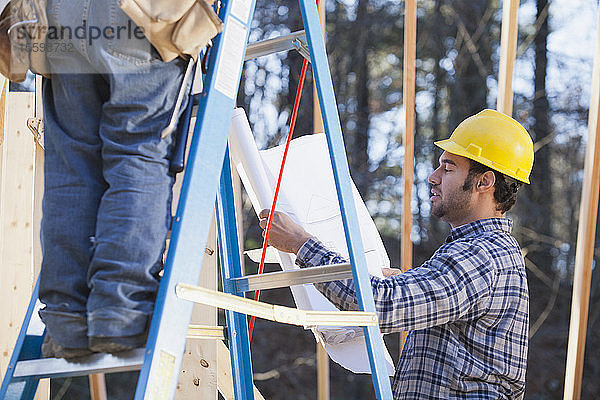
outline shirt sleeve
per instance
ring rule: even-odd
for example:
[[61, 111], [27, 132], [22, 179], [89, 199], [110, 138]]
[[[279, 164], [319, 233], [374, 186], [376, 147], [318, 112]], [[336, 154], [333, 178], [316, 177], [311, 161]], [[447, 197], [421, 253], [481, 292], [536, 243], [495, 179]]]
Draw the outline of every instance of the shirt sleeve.
[[[476, 318], [486, 312], [490, 304], [490, 293], [496, 278], [493, 266], [487, 253], [482, 249], [471, 244], [455, 244], [444, 246], [437, 251], [432, 258], [419, 267], [411, 269], [401, 274], [386, 278], [370, 277], [377, 314], [382, 332], [389, 333], [406, 330], [417, 330], [439, 325], [454, 321]], [[341, 310], [358, 311], [353, 279], [342, 280], [315, 284], [316, 288]], [[328, 249], [320, 242], [314, 238], [308, 240], [298, 251], [297, 264], [304, 268], [335, 263], [347, 262], [342, 256]]]

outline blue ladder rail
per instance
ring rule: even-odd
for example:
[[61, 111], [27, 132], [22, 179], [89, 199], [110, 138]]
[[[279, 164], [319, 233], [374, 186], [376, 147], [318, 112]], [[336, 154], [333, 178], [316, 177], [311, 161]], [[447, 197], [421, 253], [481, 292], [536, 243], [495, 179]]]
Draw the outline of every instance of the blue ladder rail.
[[[375, 312], [375, 306], [371, 287], [358, 223], [358, 219], [352, 195], [350, 175], [343, 140], [341, 127], [329, 68], [326, 55], [325, 44], [322, 32], [317, 8], [314, 0], [299, 0], [311, 57], [311, 62], [327, 139], [332, 166], [346, 238], [359, 307], [363, 311]], [[367, 346], [375, 393], [378, 399], [392, 399], [391, 387], [386, 367], [383, 344], [379, 326], [363, 327]]]
[[15, 369], [19, 361], [37, 359], [41, 358], [41, 345], [43, 338], [43, 333], [41, 336], [28, 334], [30, 323], [36, 306], [38, 295], [39, 279], [33, 291], [20, 332], [2, 383], [0, 390], [0, 399], [18, 399], [29, 400], [34, 398], [40, 379], [34, 376], [20, 379], [14, 377]]

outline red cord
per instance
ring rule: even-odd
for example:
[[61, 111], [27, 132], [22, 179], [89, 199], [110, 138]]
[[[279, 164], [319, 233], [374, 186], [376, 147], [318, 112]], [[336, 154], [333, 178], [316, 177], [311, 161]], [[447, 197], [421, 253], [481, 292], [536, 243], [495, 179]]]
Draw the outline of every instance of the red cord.
[[[264, 269], [264, 265], [270, 231], [279, 191], [290, 142], [292, 137], [295, 125], [303, 87], [308, 64], [308, 60], [304, 59], [298, 88], [296, 93], [296, 97], [295, 101], [288, 134], [284, 151], [280, 168], [277, 182], [273, 200], [269, 213], [268, 220], [265, 231], [260, 264], [259, 265], [258, 274], [262, 274]], [[255, 317], [251, 315], [249, 326], [249, 339], [251, 342], [255, 318]], [[258, 301], [260, 295], [260, 291], [255, 291], [254, 300]]]

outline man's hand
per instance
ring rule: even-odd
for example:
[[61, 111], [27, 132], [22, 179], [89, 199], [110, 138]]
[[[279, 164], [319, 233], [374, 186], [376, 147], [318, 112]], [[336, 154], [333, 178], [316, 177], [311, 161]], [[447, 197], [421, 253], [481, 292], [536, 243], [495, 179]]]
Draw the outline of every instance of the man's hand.
[[[294, 222], [289, 216], [281, 212], [275, 211], [269, 235], [269, 244], [281, 251], [296, 254], [302, 245], [312, 236], [299, 225]], [[269, 214], [269, 209], [264, 209], [259, 214], [260, 223], [259, 224], [263, 231], [263, 238], [264, 236]]]
[[385, 278], [401, 274], [403, 272], [399, 269], [395, 268], [382, 268], [382, 272]]

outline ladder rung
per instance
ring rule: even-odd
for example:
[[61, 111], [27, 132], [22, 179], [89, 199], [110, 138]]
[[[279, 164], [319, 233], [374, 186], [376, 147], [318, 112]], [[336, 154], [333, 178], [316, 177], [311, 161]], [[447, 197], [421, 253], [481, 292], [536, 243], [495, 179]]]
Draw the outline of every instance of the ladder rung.
[[233, 311], [273, 321], [307, 327], [318, 326], [374, 326], [379, 323], [375, 312], [350, 311], [321, 311], [303, 310], [261, 302], [234, 295], [211, 290], [187, 284], [179, 283], [176, 287], [177, 297], [187, 300]]
[[190, 324], [188, 331], [187, 338], [202, 339], [218, 339], [222, 340], [225, 339], [225, 328], [222, 326], [216, 326], [200, 325]]
[[125, 352], [120, 353], [118, 357], [108, 354], [99, 353], [80, 358], [77, 362], [69, 362], [64, 359], [53, 358], [49, 358], [21, 361], [17, 363], [13, 376], [17, 380], [20, 378], [34, 377], [41, 378], [52, 378], [87, 375], [93, 373], [105, 373], [131, 371], [140, 369], [144, 359], [145, 348], [140, 348]]
[[244, 61], [256, 58], [278, 52], [291, 50], [294, 49], [298, 50], [302, 56], [310, 60], [310, 57], [307, 52], [306, 39], [304, 30], [286, 35], [253, 43], [248, 44]]
[[[17, 363], [14, 374], [15, 379], [33, 376], [40, 378], [55, 378], [71, 376], [78, 376], [87, 375], [91, 373], [109, 373], [136, 370], [140, 370], [144, 356], [145, 348], [139, 348], [126, 352], [120, 353], [118, 357], [108, 354], [94, 354], [80, 359], [76, 362], [69, 362], [63, 359], [49, 358], [21, 361]], [[218, 326], [196, 325], [190, 324], [188, 331], [187, 338], [202, 339], [218, 339], [222, 340], [225, 338], [223, 326]]]
[[250, 275], [242, 277], [229, 279], [229, 282], [237, 293], [259, 290], [277, 288], [305, 284], [324, 282], [343, 279], [352, 278], [352, 271], [349, 263], [343, 263], [289, 271], [281, 271], [256, 275]]

